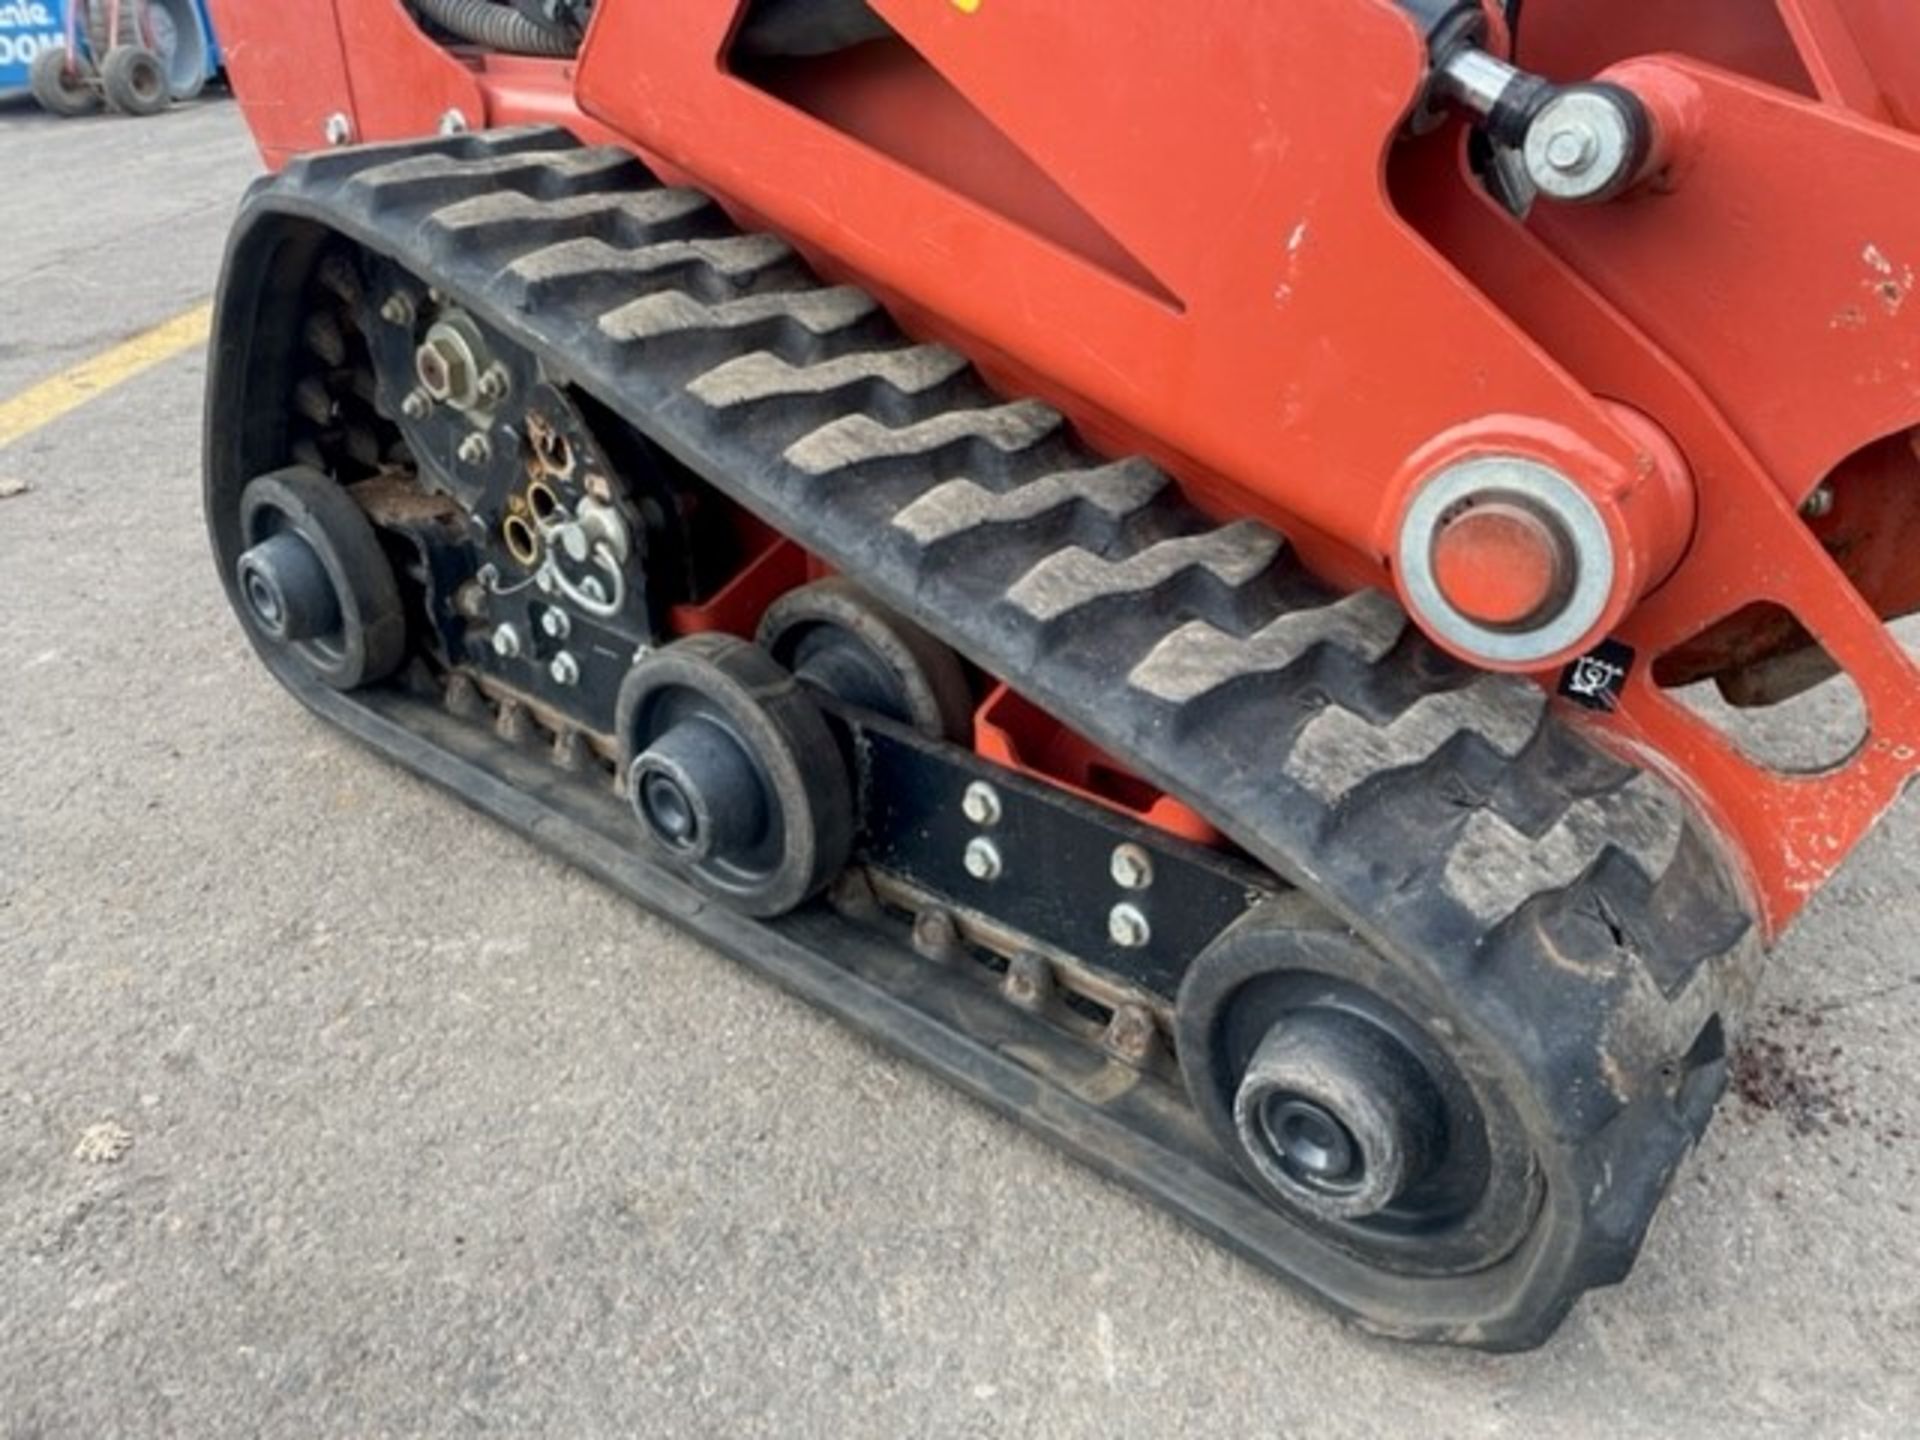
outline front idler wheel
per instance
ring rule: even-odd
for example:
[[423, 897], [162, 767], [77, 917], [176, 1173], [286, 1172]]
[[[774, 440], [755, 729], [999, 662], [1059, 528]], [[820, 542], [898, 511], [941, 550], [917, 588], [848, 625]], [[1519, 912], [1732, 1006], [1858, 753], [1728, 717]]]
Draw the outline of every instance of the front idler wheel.
[[1543, 1190], [1533, 1141], [1495, 1057], [1479, 1053], [1443, 995], [1425, 995], [1355, 935], [1328, 924], [1324, 916], [1283, 899], [1256, 908], [1198, 957], [1183, 983], [1176, 1010], [1176, 1043], [1191, 1098], [1213, 1135], [1262, 1197], [1307, 1231], [1381, 1273], [1414, 1279], [1469, 1275], [1496, 1267], [1523, 1246], [1538, 1218]]
[[284, 653], [329, 688], [347, 692], [386, 678], [397, 670], [405, 657], [406, 629], [402, 599], [392, 567], [364, 510], [331, 478], [307, 467], [293, 467], [254, 479], [241, 495], [242, 551], [235, 563], [232, 582], [236, 607], [259, 641], [269, 650]]
[[854, 813], [851, 785], [838, 747], [811, 697], [765, 651], [735, 637], [715, 634], [685, 638], [640, 660], [622, 685], [618, 713], [628, 795], [647, 857], [739, 913], [762, 919], [784, 914], [818, 894], [844, 868], [852, 848]]

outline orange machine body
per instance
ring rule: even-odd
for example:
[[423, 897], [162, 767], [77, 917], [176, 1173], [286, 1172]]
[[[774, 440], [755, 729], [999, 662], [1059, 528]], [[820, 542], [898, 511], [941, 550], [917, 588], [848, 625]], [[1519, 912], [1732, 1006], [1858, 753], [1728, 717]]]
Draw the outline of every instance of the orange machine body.
[[[1920, 49], [1899, 0], [1727, 0], [1629, 8], [1598, 0], [1529, 0], [1517, 60], [1558, 80], [1617, 80], [1658, 118], [1660, 173], [1618, 201], [1511, 216], [1470, 175], [1463, 126], [1407, 136], [1427, 62], [1417, 30], [1389, 0], [1193, 0], [1177, 7], [1140, 0], [870, 0], [899, 37], [820, 59], [735, 64], [729, 55], [743, 0], [602, 0], [577, 62], [542, 62], [448, 51], [427, 39], [398, 0], [276, 6], [214, 0], [239, 90], [269, 163], [324, 145], [334, 116], [356, 140], [403, 138], [445, 127], [555, 122], [715, 192], [743, 218], [785, 234], [826, 272], [868, 285], [915, 331], [961, 347], [1000, 384], [1056, 403], [1099, 445], [1155, 457], [1209, 510], [1266, 518], [1333, 584], [1393, 586], [1397, 521], [1422, 476], [1477, 455], [1523, 456], [1570, 476], [1600, 508], [1621, 564], [1604, 634], [1634, 658], [1613, 707], [1588, 721], [1687, 785], [1741, 853], [1770, 925], [1782, 926], [1835, 870], [1920, 768], [1920, 674], [1885, 622], [1920, 605], [1920, 459], [1909, 441], [1920, 421]], [[1812, 643], [1853, 681], [1865, 703], [1869, 734], [1857, 751], [1817, 776], [1766, 769], [1661, 683], [1737, 670], [1785, 647]], [[1571, 652], [1539, 672], [1556, 686]]]

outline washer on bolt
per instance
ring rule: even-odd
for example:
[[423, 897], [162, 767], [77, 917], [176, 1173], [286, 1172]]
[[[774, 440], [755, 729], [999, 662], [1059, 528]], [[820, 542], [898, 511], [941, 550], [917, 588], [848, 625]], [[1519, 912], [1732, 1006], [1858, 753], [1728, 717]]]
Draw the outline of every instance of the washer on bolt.
[[[1517, 668], [1546, 663], [1587, 640], [1606, 615], [1618, 569], [1613, 542], [1599, 508], [1572, 480], [1540, 462], [1512, 456], [1485, 456], [1450, 465], [1421, 484], [1401, 521], [1395, 566], [1405, 600], [1414, 617], [1438, 639], [1483, 664]], [[1479, 505], [1511, 506], [1517, 514], [1539, 517], [1543, 532], [1560, 548], [1552, 605], [1511, 628], [1485, 623], [1462, 610], [1447, 596], [1436, 554], [1449, 526]]]

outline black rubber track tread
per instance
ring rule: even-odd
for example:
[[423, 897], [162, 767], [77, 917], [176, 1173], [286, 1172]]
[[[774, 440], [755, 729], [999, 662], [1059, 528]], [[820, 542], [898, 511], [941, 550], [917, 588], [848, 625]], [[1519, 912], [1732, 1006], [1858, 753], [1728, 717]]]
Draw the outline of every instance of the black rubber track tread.
[[276, 215], [314, 219], [434, 280], [740, 502], [1202, 813], [1399, 963], [1428, 973], [1457, 1003], [1448, 1023], [1475, 1025], [1522, 1068], [1559, 1146], [1560, 1201], [1582, 1207], [1578, 1254], [1556, 1258], [1565, 1294], [1537, 1313], [1493, 1317], [1460, 1338], [1506, 1345], [1545, 1335], [1579, 1289], [1623, 1277], [1674, 1167], [1705, 1125], [1725, 1074], [1685, 1075], [1683, 1058], [1715, 1017], [1733, 1024], [1754, 982], [1757, 928], [1710, 835], [1664, 780], [1594, 749], [1526, 682], [1474, 674], [1435, 651], [1385, 599], [1327, 595], [1264, 525], [1212, 523], [1147, 462], [1096, 456], [1047, 407], [996, 396], [960, 355], [907, 339], [870, 300], [811, 278], [779, 241], [737, 235], [718, 208], [691, 191], [664, 189], [624, 153], [583, 149], [559, 130], [521, 130], [314, 155], [257, 189], [235, 238]]

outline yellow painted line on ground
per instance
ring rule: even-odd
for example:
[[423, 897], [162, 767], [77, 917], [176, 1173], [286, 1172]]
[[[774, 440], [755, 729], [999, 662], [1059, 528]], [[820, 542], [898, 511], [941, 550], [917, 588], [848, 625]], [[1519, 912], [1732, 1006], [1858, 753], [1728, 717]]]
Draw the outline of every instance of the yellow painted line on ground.
[[148, 331], [85, 361], [0, 403], [0, 449], [80, 408], [92, 399], [167, 360], [208, 340], [213, 306], [209, 302], [196, 307]]

